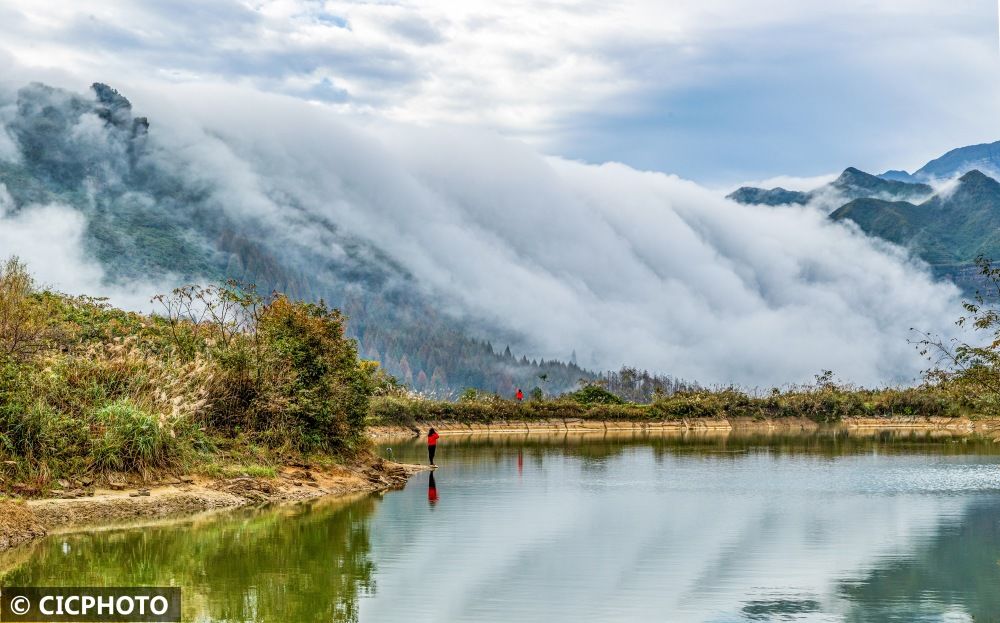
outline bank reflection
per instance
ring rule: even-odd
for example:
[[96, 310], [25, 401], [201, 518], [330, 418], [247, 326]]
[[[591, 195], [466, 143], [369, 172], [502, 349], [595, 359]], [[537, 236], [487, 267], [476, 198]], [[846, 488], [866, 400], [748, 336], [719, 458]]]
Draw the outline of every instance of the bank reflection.
[[28, 586], [181, 586], [184, 621], [235, 621], [270, 622], [357, 621], [359, 596], [373, 592], [375, 568], [370, 552], [369, 520], [378, 503], [378, 498], [366, 497], [349, 501], [332, 501], [260, 512], [228, 513], [184, 524], [55, 537], [38, 542], [27, 559], [0, 577], [0, 584]]
[[[659, 461], [669, 455], [701, 455], [724, 461], [737, 461], [747, 454], [764, 453], [773, 456], [809, 455], [832, 459], [862, 454], [956, 456], [967, 455], [1000, 456], [1000, 444], [993, 443], [993, 436], [973, 435], [954, 430], [888, 429], [851, 429], [827, 424], [810, 431], [708, 430], [675, 431], [637, 430], [556, 433], [542, 432], [523, 433], [515, 432], [459, 434], [445, 434], [442, 440], [448, 447], [450, 468], [465, 464], [502, 463], [515, 454], [518, 471], [522, 473], [525, 460], [540, 467], [544, 458], [555, 450], [564, 456], [579, 458], [585, 463], [598, 468], [607, 461], [635, 449], [650, 449]], [[386, 442], [385, 455], [399, 461], [419, 463], [424, 460], [426, 450], [422, 440], [401, 438]]]

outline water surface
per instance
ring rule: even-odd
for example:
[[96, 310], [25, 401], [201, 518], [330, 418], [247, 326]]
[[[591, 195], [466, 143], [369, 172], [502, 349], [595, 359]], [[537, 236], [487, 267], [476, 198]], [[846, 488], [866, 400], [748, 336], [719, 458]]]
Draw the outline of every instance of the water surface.
[[[438, 452], [439, 471], [416, 475], [403, 491], [356, 499], [225, 515], [173, 525], [51, 537], [20, 553], [2, 581], [8, 585], [182, 585], [187, 621], [641, 621], [1000, 621], [1000, 446], [987, 439], [890, 432], [867, 436], [828, 431], [803, 435], [496, 435], [489, 437], [443, 437]], [[379, 452], [403, 460], [426, 460], [422, 444], [413, 442], [379, 443]]]

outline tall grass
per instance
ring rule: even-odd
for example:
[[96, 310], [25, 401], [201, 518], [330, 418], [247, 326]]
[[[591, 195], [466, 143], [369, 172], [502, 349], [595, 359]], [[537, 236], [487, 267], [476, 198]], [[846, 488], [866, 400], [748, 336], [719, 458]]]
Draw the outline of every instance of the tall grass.
[[185, 451], [177, 430], [160, 422], [156, 416], [142, 410], [127, 400], [120, 400], [96, 410], [93, 418], [95, 433], [90, 454], [92, 467], [98, 471], [127, 472], [146, 474], [157, 468], [166, 468], [178, 464]]

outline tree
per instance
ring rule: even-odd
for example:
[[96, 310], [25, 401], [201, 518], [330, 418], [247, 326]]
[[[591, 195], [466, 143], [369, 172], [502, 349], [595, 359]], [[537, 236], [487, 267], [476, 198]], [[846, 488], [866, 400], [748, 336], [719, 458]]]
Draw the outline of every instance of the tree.
[[986, 338], [981, 344], [975, 345], [956, 338], [947, 339], [921, 332], [921, 339], [914, 341], [921, 354], [931, 360], [932, 368], [926, 372], [927, 380], [933, 382], [953, 381], [972, 388], [978, 392], [996, 397], [1000, 394], [1000, 314], [995, 305], [1000, 299], [1000, 268], [995, 267], [990, 259], [980, 256], [976, 260], [982, 280], [987, 286], [987, 292], [977, 291], [972, 301], [964, 301], [962, 305], [967, 314], [957, 320], [956, 325], [961, 328], [969, 328]]
[[25, 265], [16, 257], [10, 257], [0, 271], [0, 355], [16, 359], [24, 359], [44, 349], [57, 335], [56, 327], [52, 324], [44, 307], [43, 300], [35, 297], [34, 282]]

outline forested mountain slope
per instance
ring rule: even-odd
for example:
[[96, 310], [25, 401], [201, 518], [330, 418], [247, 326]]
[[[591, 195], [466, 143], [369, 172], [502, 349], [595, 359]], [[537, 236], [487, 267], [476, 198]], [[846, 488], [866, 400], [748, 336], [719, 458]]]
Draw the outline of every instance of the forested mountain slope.
[[1000, 182], [975, 169], [963, 175], [954, 186], [919, 204], [902, 201], [893, 202], [876, 199], [858, 199], [848, 203], [831, 214], [833, 220], [851, 220], [865, 232], [903, 246], [930, 264], [937, 274], [951, 278], [967, 289], [977, 288], [973, 266], [976, 257], [1000, 258]]

